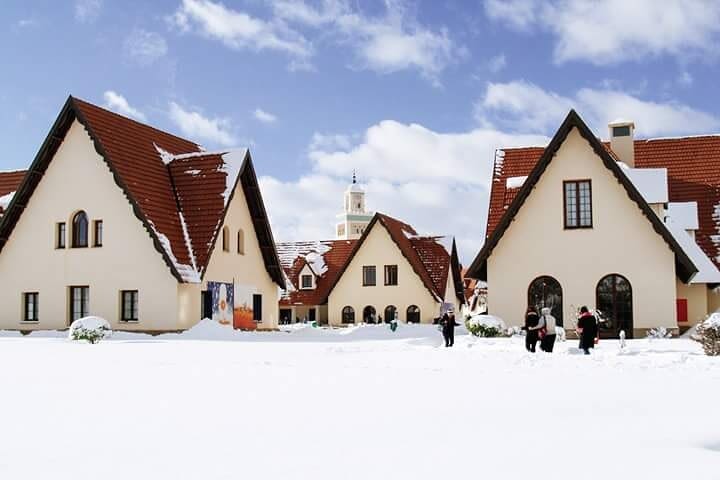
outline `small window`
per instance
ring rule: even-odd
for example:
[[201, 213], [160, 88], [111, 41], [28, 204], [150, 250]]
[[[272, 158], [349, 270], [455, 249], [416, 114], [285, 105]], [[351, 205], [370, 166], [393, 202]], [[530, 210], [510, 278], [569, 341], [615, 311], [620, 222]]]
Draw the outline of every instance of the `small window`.
[[566, 229], [587, 228], [592, 228], [592, 193], [590, 180], [584, 180], [580, 181], [564, 181], [564, 220]]
[[311, 289], [312, 287], [312, 275], [302, 275], [301, 281], [301, 285], [303, 289]]
[[237, 234], [237, 253], [243, 255], [244, 255], [245, 251], [244, 244], [244, 230], [240, 229]]
[[88, 219], [86, 214], [83, 210], [74, 215], [72, 223], [72, 248], [84, 248], [88, 247]]
[[66, 248], [66, 222], [61, 222], [56, 224], [56, 248], [61, 249]]
[[138, 290], [123, 290], [121, 293], [121, 320], [125, 322], [138, 322]]
[[229, 240], [229, 231], [228, 227], [224, 227], [222, 231], [222, 247], [223, 251], [228, 252], [230, 251]]
[[262, 322], [262, 295], [258, 294], [253, 294], [253, 320], [258, 323]]
[[70, 299], [69, 303], [70, 309], [70, 322], [87, 316], [89, 309], [89, 286], [74, 286], [70, 288]]
[[386, 286], [391, 286], [398, 285], [398, 269], [397, 265], [385, 265], [384, 270], [384, 281]]
[[355, 322], [355, 313], [353, 308], [349, 306], [345, 306], [342, 311], [342, 323], [345, 324], [351, 324]]
[[376, 286], [376, 266], [363, 266], [363, 286]]
[[619, 126], [613, 127], [612, 131], [613, 137], [621, 137], [630, 136], [630, 126], [625, 125], [627, 126]]
[[102, 247], [103, 243], [103, 220], [95, 220], [93, 224], [94, 228], [93, 229], [93, 235], [94, 239], [93, 244], [94, 247]]
[[38, 300], [39, 294], [36, 292], [27, 292], [23, 294], [24, 312], [23, 321], [28, 322], [39, 322], [39, 308]]

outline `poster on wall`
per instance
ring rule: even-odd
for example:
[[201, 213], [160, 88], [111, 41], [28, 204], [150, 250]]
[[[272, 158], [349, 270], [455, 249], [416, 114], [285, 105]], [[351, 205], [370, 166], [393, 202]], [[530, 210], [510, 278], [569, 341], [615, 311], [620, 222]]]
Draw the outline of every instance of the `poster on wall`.
[[212, 303], [212, 319], [221, 325], [226, 326], [232, 326], [234, 313], [234, 287], [232, 283], [208, 282], [208, 289], [211, 293]]
[[253, 330], [258, 326], [254, 319], [253, 304], [253, 295], [255, 292], [255, 287], [248, 285], [243, 285], [239, 284], [235, 286], [235, 294], [234, 327], [238, 329], [249, 330]]

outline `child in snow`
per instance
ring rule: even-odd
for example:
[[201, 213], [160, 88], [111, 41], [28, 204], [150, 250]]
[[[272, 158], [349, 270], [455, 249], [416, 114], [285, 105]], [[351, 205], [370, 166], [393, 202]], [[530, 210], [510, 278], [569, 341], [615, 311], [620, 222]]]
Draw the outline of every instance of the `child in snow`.
[[453, 308], [450, 308], [442, 317], [441, 322], [443, 335], [445, 342], [445, 347], [452, 347], [454, 344], [454, 330], [456, 326], [460, 326], [456, 322]]
[[580, 347], [586, 355], [590, 354], [589, 349], [594, 347], [595, 339], [598, 333], [598, 328], [597, 319], [591, 314], [586, 306], [583, 306], [580, 311], [580, 315], [577, 326], [577, 331], [580, 337]]
[[527, 350], [534, 353], [536, 350], [536, 345], [538, 340], [539, 332], [537, 328], [539, 321], [538, 314], [533, 306], [528, 306], [525, 318], [525, 323], [523, 329], [526, 330], [525, 345]]

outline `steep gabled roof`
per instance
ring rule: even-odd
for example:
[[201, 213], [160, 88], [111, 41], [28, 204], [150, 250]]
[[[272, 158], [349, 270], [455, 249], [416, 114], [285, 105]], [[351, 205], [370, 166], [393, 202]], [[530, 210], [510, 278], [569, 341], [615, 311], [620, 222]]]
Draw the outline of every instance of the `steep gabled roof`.
[[453, 282], [458, 300], [463, 298], [459, 263], [454, 239], [449, 244], [446, 237], [419, 236], [413, 227], [397, 219], [380, 213], [376, 213], [355, 245], [346, 262], [328, 290], [327, 295], [321, 303], [326, 303], [329, 295], [374, 227], [379, 223], [383, 226], [431, 295], [438, 300], [445, 300], [446, 286], [449, 272], [453, 271]]
[[[291, 285], [286, 289], [280, 300], [280, 304], [285, 306], [300, 305], [312, 306], [323, 304], [328, 295], [329, 290], [334, 283], [338, 275], [345, 265], [357, 241], [353, 240], [328, 240], [324, 241], [291, 242], [278, 243], [277, 248], [281, 264]], [[304, 290], [300, 288], [300, 282], [299, 275], [304, 266], [309, 264], [306, 257], [310, 254], [321, 254], [325, 268], [325, 272], [316, 272], [316, 288]]]
[[[237, 165], [229, 165], [227, 152], [207, 153], [197, 144], [101, 108], [70, 96], [66, 102], [36, 157], [0, 225], [0, 253], [73, 121], [77, 120], [85, 129], [92, 140], [96, 151], [103, 159], [131, 205], [135, 214], [147, 230], [155, 247], [160, 253], [176, 279], [181, 282], [199, 282], [204, 273], [229, 203], [228, 193], [240, 182], [248, 204], [267, 270], [277, 284], [284, 285], [269, 225], [249, 153], [244, 151]], [[201, 175], [190, 175], [193, 170], [200, 170]]]
[[[663, 223], [653, 211], [636, 188], [624, 173], [614, 157], [591, 131], [575, 111], [571, 110], [547, 147], [543, 149], [529, 148], [504, 150], [496, 159], [495, 171], [493, 180], [490, 209], [488, 217], [488, 227], [493, 226], [482, 248], [468, 269], [468, 276], [483, 280], [487, 279], [487, 260], [495, 247], [526, 200], [569, 133], [575, 128], [588, 143], [596, 154], [624, 188], [627, 194], [638, 206], [653, 228], [665, 241], [675, 255], [676, 271], [679, 278], [684, 282], [688, 282], [697, 272], [697, 268]], [[517, 192], [512, 194], [512, 200], [505, 205], [506, 180], [508, 176], [509, 171], [514, 176], [528, 176]], [[513, 161], [509, 163], [508, 152], [513, 152]], [[541, 150], [539, 158], [533, 163], [533, 157]], [[532, 165], [531, 170], [527, 172], [526, 167]], [[498, 213], [498, 206], [503, 210]]]

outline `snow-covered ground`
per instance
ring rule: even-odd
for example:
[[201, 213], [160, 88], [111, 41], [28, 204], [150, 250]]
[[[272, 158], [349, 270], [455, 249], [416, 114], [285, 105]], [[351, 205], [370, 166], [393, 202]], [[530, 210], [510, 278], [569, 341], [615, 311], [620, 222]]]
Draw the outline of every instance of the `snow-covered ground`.
[[720, 479], [720, 358], [704, 357], [698, 345], [686, 339], [629, 341], [627, 352], [619, 355], [617, 341], [604, 341], [590, 357], [575, 354], [573, 340], [559, 345], [554, 355], [524, 353], [522, 338], [477, 340], [458, 334], [455, 349], [440, 348], [441, 336], [434, 327], [401, 325], [395, 335], [382, 325], [330, 331], [299, 327], [287, 332], [226, 334], [205, 323], [187, 334], [156, 337], [120, 333], [98, 345], [69, 342], [63, 333], [20, 335], [0, 331], [0, 479], [294, 479], [448, 479], [453, 478]]

